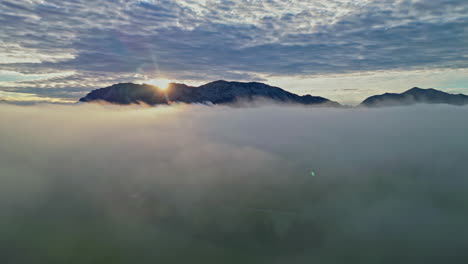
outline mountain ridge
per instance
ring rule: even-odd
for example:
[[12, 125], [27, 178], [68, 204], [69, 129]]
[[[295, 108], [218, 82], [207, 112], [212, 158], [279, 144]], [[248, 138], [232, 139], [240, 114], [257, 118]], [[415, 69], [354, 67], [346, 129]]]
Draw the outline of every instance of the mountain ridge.
[[85, 102], [102, 101], [117, 104], [135, 104], [144, 103], [149, 105], [168, 104], [175, 102], [188, 103], [229, 104], [235, 104], [241, 102], [253, 102], [262, 99], [270, 100], [279, 103], [293, 103], [307, 105], [341, 107], [339, 103], [330, 100], [319, 96], [305, 95], [301, 96], [284, 90], [280, 88], [257, 82], [232, 82], [219, 80], [196, 87], [180, 83], [170, 83], [166, 89], [161, 89], [156, 86], [145, 84], [123, 83], [115, 84], [111, 86], [94, 90], [78, 101]]
[[378, 95], [371, 96], [365, 99], [359, 106], [372, 107], [399, 106], [418, 104], [440, 104], [463, 105], [468, 105], [468, 96], [463, 94], [452, 94], [441, 91], [433, 88], [429, 88], [425, 89], [417, 87], [414, 87], [402, 93], [386, 93]]
[[[170, 83], [165, 90], [149, 84], [119, 83], [106, 87], [93, 90], [84, 97], [79, 100], [79, 102], [94, 102], [101, 101], [109, 103], [125, 105], [130, 104], [142, 104], [155, 105], [177, 103], [228, 104], [250, 104], [260, 100], [277, 103], [337, 107], [347, 107], [338, 103], [319, 96], [305, 95], [298, 95], [278, 87], [272, 86], [258, 82], [240, 82], [219, 80], [198, 86], [191, 86], [181, 83]], [[417, 104], [437, 104], [468, 105], [468, 96], [463, 94], [451, 94], [432, 88], [425, 89], [417, 87], [414, 87], [402, 93], [388, 93], [370, 96], [360, 103], [357, 107], [374, 107], [401, 106]]]

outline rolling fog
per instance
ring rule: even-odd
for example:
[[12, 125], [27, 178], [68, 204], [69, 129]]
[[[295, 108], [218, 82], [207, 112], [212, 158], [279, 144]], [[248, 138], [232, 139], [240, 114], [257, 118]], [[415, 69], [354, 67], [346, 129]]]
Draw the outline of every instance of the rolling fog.
[[352, 263], [468, 263], [468, 108], [438, 105], [368, 109], [322, 109], [287, 106], [266, 106], [254, 108], [241, 108], [176, 105], [152, 108], [91, 105], [60, 106], [56, 105], [16, 106], [0, 104], [0, 260], [1, 264], [18, 263]]

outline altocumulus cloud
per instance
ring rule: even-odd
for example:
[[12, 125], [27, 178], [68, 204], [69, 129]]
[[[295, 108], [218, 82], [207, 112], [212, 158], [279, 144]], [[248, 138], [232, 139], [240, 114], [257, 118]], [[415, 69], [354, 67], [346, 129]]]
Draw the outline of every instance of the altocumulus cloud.
[[[15, 1], [5, 0], [0, 3], [0, 33], [2, 37], [0, 44], [0, 67], [4, 70], [35, 74], [63, 71], [76, 71], [76, 77], [24, 83], [23, 88], [41, 88], [44, 96], [60, 96], [48, 88], [86, 89], [100, 87], [112, 83], [108, 77], [130, 81], [160, 76], [178, 80], [212, 80], [216, 79], [261, 80], [266, 76], [331, 74], [352, 72], [442, 68], [466, 68], [466, 58], [459, 55], [467, 53], [466, 31], [468, 8], [464, 0], [404, 0], [395, 1], [371, 0], [295, 1], [246, 1], [186, 1], [182, 0], [168, 1], [55, 1]], [[22, 88], [2, 85], [5, 90], [21, 92]]]
[[2, 105], [0, 109], [0, 157], [0, 259], [2, 263], [93, 263], [97, 262], [128, 263], [187, 263], [467, 263], [467, 174], [468, 142], [465, 137], [468, 129], [467, 107], [427, 106], [381, 109], [318, 109], [268, 106], [248, 109], [198, 106], [179, 106], [150, 108], [89, 105], [25, 107]]

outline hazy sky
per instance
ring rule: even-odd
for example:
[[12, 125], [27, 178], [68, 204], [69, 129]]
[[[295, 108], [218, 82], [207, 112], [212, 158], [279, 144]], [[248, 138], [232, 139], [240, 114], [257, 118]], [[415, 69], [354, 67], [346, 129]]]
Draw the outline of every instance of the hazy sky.
[[197, 84], [220, 79], [246, 81], [261, 81], [300, 94], [310, 93], [346, 103], [356, 103], [370, 95], [386, 91], [401, 92], [414, 86], [438, 88], [445, 91], [468, 93], [468, 5], [466, 0], [328, 0], [288, 0], [207, 0], [203, 1], [183, 0], [118, 0], [74, 1], [52, 0], [1, 0], [0, 8], [0, 97], [9, 100], [44, 101], [74, 101], [93, 89], [119, 82], [140, 82], [159, 83], [159, 79]]

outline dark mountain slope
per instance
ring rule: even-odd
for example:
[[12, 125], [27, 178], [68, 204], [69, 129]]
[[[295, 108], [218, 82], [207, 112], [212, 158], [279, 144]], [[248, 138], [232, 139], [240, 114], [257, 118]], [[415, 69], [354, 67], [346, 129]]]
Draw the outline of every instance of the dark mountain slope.
[[238, 82], [216, 81], [197, 87], [193, 87], [183, 84], [171, 83], [166, 90], [159, 89], [158, 87], [145, 84], [122, 83], [99, 89], [92, 91], [84, 97], [80, 99], [80, 102], [102, 101], [111, 103], [120, 104], [144, 103], [149, 105], [166, 104], [172, 102], [195, 103], [230, 104], [236, 103], [240, 101], [245, 101], [249, 102], [261, 99], [281, 103], [292, 103], [310, 105], [341, 106], [339, 104], [322, 97], [308, 95], [302, 96], [288, 92], [280, 88], [267, 85], [262, 83], [252, 82], [248, 83]]
[[443, 104], [460, 105], [464, 105], [468, 104], [468, 96], [461, 94], [451, 94], [447, 93], [434, 89], [423, 89], [415, 87], [403, 93], [384, 93], [386, 94], [372, 96], [364, 100], [364, 101], [359, 105], [369, 107], [396, 106], [418, 104]]

